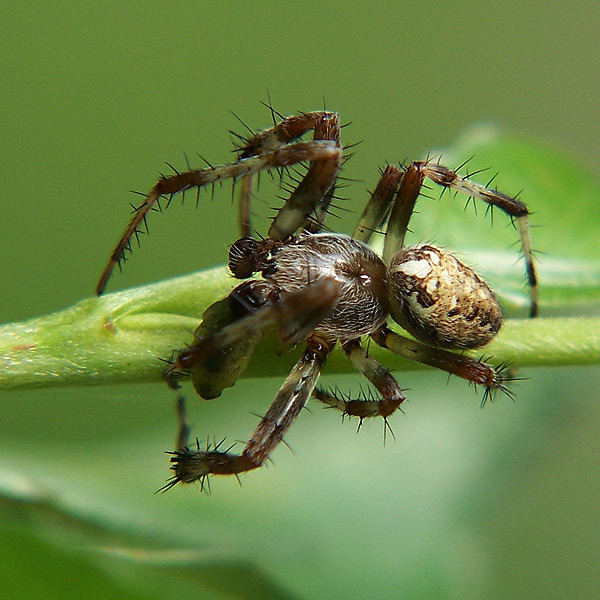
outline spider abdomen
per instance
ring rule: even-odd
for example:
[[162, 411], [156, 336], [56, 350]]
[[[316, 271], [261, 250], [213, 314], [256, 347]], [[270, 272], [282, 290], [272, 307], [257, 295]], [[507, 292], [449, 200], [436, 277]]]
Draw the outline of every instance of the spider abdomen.
[[484, 346], [496, 336], [502, 324], [502, 312], [494, 293], [484, 281], [469, 267], [449, 252], [428, 244], [403, 248], [394, 256], [389, 267], [389, 294], [391, 315], [394, 320], [420, 341], [440, 347], [469, 349]]

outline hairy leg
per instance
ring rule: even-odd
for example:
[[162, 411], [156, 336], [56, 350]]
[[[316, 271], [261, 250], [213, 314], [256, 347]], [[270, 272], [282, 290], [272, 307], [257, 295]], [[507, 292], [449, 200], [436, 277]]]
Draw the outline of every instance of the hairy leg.
[[361, 421], [365, 418], [381, 416], [384, 420], [396, 411], [405, 400], [403, 391], [390, 371], [367, 353], [358, 340], [343, 343], [343, 350], [355, 368], [366, 377], [380, 394], [379, 398], [371, 397], [351, 398], [336, 391], [317, 389], [312, 393], [315, 397], [329, 406], [338, 409], [345, 415], [358, 417]]
[[506, 384], [515, 379], [507, 369], [507, 365], [495, 367], [485, 362], [421, 343], [402, 336], [384, 326], [370, 336], [376, 343], [394, 353], [410, 360], [442, 370], [462, 378], [474, 385], [482, 385], [485, 389], [482, 404], [493, 397], [494, 393], [499, 390], [511, 397], [512, 395]]
[[251, 199], [253, 194], [254, 178], [254, 174], [243, 176], [241, 183], [239, 201], [239, 219], [240, 237], [248, 238], [251, 234]]
[[424, 177], [420, 171], [411, 164], [404, 173], [398, 189], [390, 216], [386, 232], [383, 255], [384, 260], [388, 265], [391, 261], [393, 256], [404, 247], [404, 242], [410, 219], [413, 213], [416, 202], [420, 192]]
[[[218, 446], [202, 450], [197, 441], [195, 450], [185, 446], [175, 451], [171, 459], [174, 475], [162, 490], [168, 489], [180, 482], [187, 483], [199, 481], [203, 490], [210, 475], [235, 475], [258, 468], [263, 465], [274, 449], [281, 441], [304, 407], [316, 384], [322, 367], [335, 342], [312, 336], [307, 341], [307, 348], [281, 387], [274, 401], [240, 454], [220, 450]], [[183, 428], [187, 426], [182, 418], [178, 439], [182, 438]]]
[[[283, 241], [300, 229], [306, 229], [315, 232], [322, 228], [334, 191], [334, 185], [342, 160], [341, 148], [337, 160], [319, 161], [312, 161], [307, 172], [302, 179], [296, 182], [297, 187], [291, 191], [284, 207], [279, 210], [269, 230], [268, 237]], [[277, 148], [296, 140], [308, 131], [313, 130], [313, 140], [332, 140], [339, 146], [340, 140], [339, 114], [323, 110], [303, 113], [293, 116], [283, 117], [273, 109], [271, 105], [267, 105], [273, 115], [274, 125], [243, 141], [243, 145], [240, 149], [240, 157], [242, 158]], [[250, 189], [242, 192], [242, 204], [249, 206]], [[242, 219], [242, 237], [249, 237], [251, 228], [244, 227]], [[281, 117], [280, 121], [276, 123], [276, 116]]]
[[491, 207], [497, 207], [515, 221], [519, 234], [526, 266], [526, 273], [531, 292], [530, 316], [535, 317], [538, 313], [538, 293], [537, 278], [528, 219], [529, 211], [525, 203], [508, 195], [475, 182], [442, 165], [428, 161], [415, 161], [404, 170], [389, 166], [384, 171], [380, 181], [354, 231], [353, 237], [368, 243], [373, 231], [381, 227], [390, 211], [384, 247], [384, 261], [389, 264], [393, 256], [403, 248], [408, 225], [425, 178], [429, 178], [439, 185], [484, 201]]
[[342, 161], [342, 152], [339, 142], [339, 116], [335, 113], [306, 113], [316, 115], [313, 121], [314, 133], [313, 140], [329, 140], [336, 144], [339, 151], [335, 157], [311, 160], [310, 165], [305, 175], [291, 194], [272, 222], [268, 232], [268, 237], [277, 240], [285, 240], [299, 230], [310, 225], [316, 218], [319, 222], [324, 216], [320, 208], [331, 201], [330, 193], [335, 183]]
[[216, 302], [205, 312], [203, 321], [196, 333], [196, 340], [192, 345], [181, 351], [164, 372], [164, 377], [172, 387], [176, 387], [175, 380], [182, 375], [189, 375], [197, 392], [202, 398], [211, 399], [220, 396], [224, 388], [233, 386], [246, 369], [257, 343], [269, 332], [277, 328], [278, 336], [284, 344], [294, 345], [307, 337], [334, 307], [338, 297], [339, 284], [331, 279], [321, 279], [297, 291], [280, 296], [278, 289], [265, 281], [255, 280], [246, 282], [235, 288], [226, 299]]
[[[308, 171], [298, 188], [294, 191], [271, 225], [270, 237], [283, 240], [305, 225], [335, 182], [342, 159], [342, 150], [339, 143], [339, 118], [337, 114], [323, 111], [303, 114], [285, 119], [277, 125], [254, 136], [241, 148], [239, 160], [234, 163], [204, 168], [161, 177], [139, 205], [134, 208], [132, 218], [113, 251], [96, 287], [97, 295], [102, 294], [114, 268], [125, 260], [127, 251], [131, 251], [131, 241], [134, 236], [139, 243], [139, 236], [147, 231], [147, 215], [164, 199], [168, 206], [175, 195], [195, 189], [198, 198], [201, 189], [228, 180], [244, 179], [244, 184], [250, 186], [252, 175], [264, 170], [282, 168], [302, 162], [310, 162]], [[314, 130], [314, 140], [305, 142], [295, 141], [308, 130]], [[244, 198], [249, 202], [250, 192], [247, 188]], [[249, 224], [241, 226], [249, 229]]]
[[475, 182], [469, 179], [442, 165], [427, 161], [417, 161], [412, 164], [415, 168], [419, 169], [423, 176], [430, 179], [439, 185], [481, 200], [492, 207], [497, 207], [515, 221], [519, 234], [526, 267], [526, 273], [531, 292], [530, 316], [535, 317], [538, 313], [538, 293], [537, 276], [530, 233], [529, 218], [529, 211], [525, 203], [508, 195]]
[[405, 171], [393, 166], [388, 165], [381, 174], [379, 181], [352, 234], [353, 238], [365, 243], [369, 242], [373, 234], [381, 229], [390, 211], [391, 206]]

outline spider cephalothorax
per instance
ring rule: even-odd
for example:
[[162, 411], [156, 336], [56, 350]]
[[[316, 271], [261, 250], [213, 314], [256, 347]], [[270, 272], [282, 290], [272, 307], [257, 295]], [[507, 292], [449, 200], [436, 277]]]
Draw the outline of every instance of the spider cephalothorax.
[[[398, 409], [406, 397], [393, 375], [363, 348], [361, 339], [368, 335], [374, 342], [406, 358], [449, 372], [485, 389], [484, 401], [496, 390], [506, 391], [506, 369], [453, 352], [483, 347], [495, 337], [502, 326], [502, 311], [491, 288], [470, 268], [448, 251], [427, 243], [406, 248], [404, 240], [410, 218], [425, 178], [501, 209], [518, 225], [531, 293], [531, 317], [537, 314], [537, 284], [529, 231], [528, 210], [524, 202], [474, 182], [433, 161], [415, 161], [407, 167], [387, 166], [352, 235], [321, 232], [329, 210], [343, 158], [339, 137], [339, 119], [336, 113], [320, 111], [284, 118], [274, 126], [245, 140], [235, 163], [162, 177], [135, 211], [97, 286], [101, 294], [114, 266], [121, 261], [149, 211], [164, 197], [168, 203], [174, 195], [229, 179], [242, 180], [242, 237], [229, 248], [229, 268], [234, 277], [246, 280], [205, 311], [192, 345], [178, 353], [164, 374], [173, 387], [177, 376], [187, 373], [199, 395], [206, 399], [217, 397], [243, 374], [259, 340], [274, 329], [284, 344], [306, 343], [304, 352], [281, 387], [276, 398], [240, 454], [216, 447], [187, 447], [187, 429], [180, 401], [180, 433], [172, 459], [174, 475], [165, 488], [180, 482], [199, 481], [203, 487], [210, 474], [234, 475], [260, 467], [291, 426], [311, 395], [346, 415], [364, 418], [380, 416], [387, 427], [387, 418]], [[273, 168], [283, 171], [296, 163], [307, 163], [307, 170], [273, 220], [264, 239], [251, 238], [248, 213], [254, 174]], [[353, 365], [369, 380], [379, 394], [352, 398], [315, 387], [328, 354], [338, 342]], [[381, 257], [367, 245], [374, 232], [383, 229], [386, 235]], [[414, 340], [391, 330], [387, 324], [389, 317], [411, 335]], [[313, 140], [303, 142], [300, 136], [312, 129]]]

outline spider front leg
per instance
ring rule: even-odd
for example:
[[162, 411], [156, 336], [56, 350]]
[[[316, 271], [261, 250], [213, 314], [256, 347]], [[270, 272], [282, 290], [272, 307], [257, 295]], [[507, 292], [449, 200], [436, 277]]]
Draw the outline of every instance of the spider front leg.
[[194, 342], [187, 348], [181, 351], [162, 374], [171, 388], [178, 388], [177, 379], [184, 375], [189, 375], [195, 390], [202, 399], [213, 399], [219, 397], [225, 388], [232, 387], [245, 371], [263, 332], [260, 324], [251, 321], [250, 326], [246, 325], [246, 335], [240, 335], [227, 346], [223, 346], [217, 349], [209, 347], [208, 342], [230, 325], [256, 312], [267, 303], [277, 298], [276, 290], [266, 282], [258, 280], [244, 282], [236, 287], [227, 297], [214, 303], [205, 310], [200, 324], [194, 332]]
[[[291, 195], [272, 223], [269, 233], [271, 238], [283, 240], [308, 223], [334, 184], [342, 159], [342, 152], [339, 141], [339, 118], [337, 114], [323, 111], [285, 118], [279, 124], [247, 140], [240, 150], [239, 160], [234, 163], [183, 172], [161, 177], [146, 196], [140, 205], [133, 207], [133, 216], [113, 251], [96, 287], [97, 295], [102, 294], [112, 272], [117, 265], [121, 266], [131, 248], [132, 237], [139, 241], [140, 235], [147, 232], [147, 217], [154, 208], [161, 208], [161, 198], [168, 207], [175, 195], [196, 189], [196, 203], [198, 203], [201, 189], [228, 180], [243, 180], [242, 203], [246, 205], [240, 217], [242, 232], [249, 231], [248, 215], [253, 175], [264, 170], [281, 169], [302, 162], [310, 162], [308, 171], [296, 190]], [[314, 140], [305, 142], [295, 141], [308, 130], [314, 130]]]
[[[268, 237], [278, 240], [285, 240], [302, 228], [320, 228], [324, 219], [331, 198], [331, 194], [342, 162], [342, 154], [341, 150], [335, 159], [311, 161], [308, 171], [291, 194], [272, 222], [268, 232]], [[332, 140], [340, 149], [340, 127], [338, 113], [323, 112], [307, 113], [296, 117], [301, 120], [306, 118], [311, 124], [314, 132], [313, 140]], [[324, 205], [325, 211], [321, 210]]]
[[184, 440], [188, 430], [183, 411], [183, 400], [179, 401], [179, 423], [178, 446], [172, 457], [174, 476], [163, 489], [168, 489], [180, 481], [186, 483], [199, 480], [203, 486], [209, 474], [234, 475], [261, 466], [295, 419], [315, 386], [321, 367], [335, 342], [312, 333], [316, 327], [335, 306], [339, 293], [339, 283], [333, 279], [323, 278], [312, 283], [299, 290], [280, 295], [280, 291], [268, 282], [256, 280], [246, 282], [237, 287], [226, 300], [216, 303], [206, 311], [203, 327], [194, 344], [182, 351], [164, 374], [171, 383], [176, 373], [186, 373], [190, 375], [196, 389], [202, 397], [209, 399], [219, 396], [223, 389], [232, 385], [245, 369], [256, 344], [265, 334], [276, 328], [280, 340], [286, 344], [295, 344], [308, 337], [306, 350], [282, 386], [276, 399], [240, 456], [215, 448], [201, 450], [198, 442], [195, 450], [187, 447]]
[[306, 350], [281, 387], [274, 402], [261, 420], [252, 437], [245, 445], [241, 454], [234, 454], [228, 450], [222, 451], [218, 447], [202, 450], [198, 442], [195, 449], [181, 448], [174, 452], [171, 459], [174, 475], [163, 489], [168, 489], [180, 482], [185, 483], [200, 482], [204, 490], [206, 479], [211, 475], [236, 475], [262, 466], [276, 446], [280, 443], [288, 430], [303, 409], [315, 386], [324, 363], [335, 342], [313, 335], [307, 341]]
[[[334, 159], [312, 161], [306, 173], [274, 219], [268, 234], [270, 238], [283, 241], [300, 229], [320, 230], [327, 213], [334, 187], [335, 180], [342, 161], [341, 148], [339, 155]], [[240, 150], [240, 158], [257, 155], [289, 143], [299, 138], [309, 130], [313, 130], [313, 140], [332, 140], [339, 148], [340, 140], [339, 114], [326, 111], [314, 111], [284, 118], [272, 127], [261, 132], [248, 139], [243, 139], [243, 145]], [[243, 238], [251, 235], [250, 218], [250, 200], [252, 195], [253, 175], [243, 178], [240, 196], [240, 233]]]

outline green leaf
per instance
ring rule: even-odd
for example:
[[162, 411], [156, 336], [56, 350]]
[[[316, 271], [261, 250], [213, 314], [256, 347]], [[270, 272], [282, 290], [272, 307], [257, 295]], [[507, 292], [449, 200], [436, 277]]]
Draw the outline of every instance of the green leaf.
[[[10, 519], [10, 529], [0, 529], [0, 548], [11, 547], [11, 555], [0, 562], [0, 576], [3, 582], [3, 597], [19, 597], [22, 593], [21, 579], [26, 580], [28, 589], [44, 589], [44, 598], [82, 598], [93, 589], [96, 597], [145, 598], [149, 590], [165, 599], [179, 600], [184, 589], [194, 598], [221, 599], [292, 600], [292, 596], [262, 573], [251, 560], [215, 549], [158, 545], [142, 532], [112, 531], [114, 524], [103, 522], [78, 509], [71, 503], [35, 482], [9, 473], [0, 473], [0, 514], [5, 522]], [[76, 587], [66, 586], [73, 572], [78, 574]], [[31, 568], [36, 564], [45, 564], [46, 570]]]

